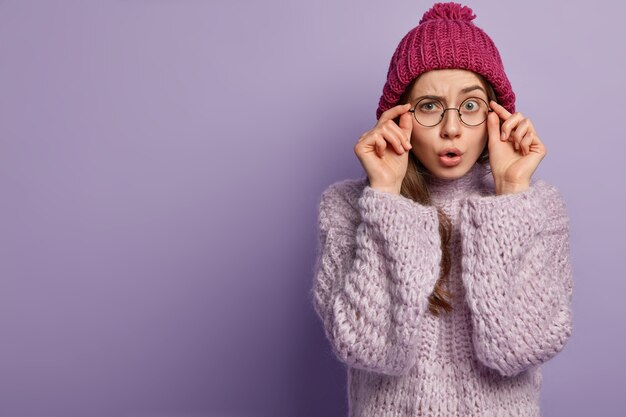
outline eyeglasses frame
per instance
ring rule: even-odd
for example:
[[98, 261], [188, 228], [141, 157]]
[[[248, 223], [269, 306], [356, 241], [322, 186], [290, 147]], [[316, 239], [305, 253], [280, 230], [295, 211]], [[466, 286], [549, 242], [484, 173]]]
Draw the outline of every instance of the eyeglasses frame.
[[[459, 119], [465, 126], [472, 127], [480, 126], [483, 123], [489, 118], [487, 117], [481, 122], [475, 125], [471, 125], [466, 122], [462, 119], [460, 108], [454, 108], [452, 107], [448, 108], [444, 108], [441, 113], [439, 121], [433, 125], [425, 125], [418, 120], [416, 116], [415, 111], [420, 102], [426, 100], [430, 100], [438, 102], [443, 108], [443, 103], [439, 100], [427, 97], [425, 97], [418, 101], [413, 109], [407, 110], [413, 114], [415, 120], [421, 125], [425, 127], [432, 127], [436, 126], [441, 123], [447, 110], [457, 110], [458, 115]], [[477, 99], [483, 101], [487, 106], [488, 111], [487, 115], [495, 110], [490, 108], [488, 103], [483, 99], [479, 97], [469, 97], [461, 102], [461, 106], [467, 101], [471, 99]]]

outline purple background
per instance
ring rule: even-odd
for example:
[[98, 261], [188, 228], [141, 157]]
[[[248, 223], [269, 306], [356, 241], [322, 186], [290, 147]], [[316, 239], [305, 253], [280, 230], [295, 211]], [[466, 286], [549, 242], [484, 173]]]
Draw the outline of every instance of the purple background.
[[[355, 0], [338, 2], [154, 0], [100, 1], [0, 1], [0, 330], [0, 415], [9, 417], [54, 416], [194, 417], [201, 416], [309, 417], [346, 415], [345, 369], [332, 355], [309, 299], [316, 247], [316, 210], [321, 191], [333, 181], [363, 175], [352, 148], [361, 133], [372, 127], [390, 56], [401, 37], [417, 23], [432, 2]], [[564, 351], [544, 365], [542, 404], [544, 416], [622, 416], [626, 407], [624, 271], [624, 144], [625, 50], [624, 7], [617, 2], [528, 1], [508, 2], [492, 0], [468, 2], [477, 15], [475, 22], [496, 41], [518, 99], [518, 109], [532, 120], [549, 152], [534, 176], [553, 182], [565, 196], [570, 214], [574, 275], [574, 332]]]

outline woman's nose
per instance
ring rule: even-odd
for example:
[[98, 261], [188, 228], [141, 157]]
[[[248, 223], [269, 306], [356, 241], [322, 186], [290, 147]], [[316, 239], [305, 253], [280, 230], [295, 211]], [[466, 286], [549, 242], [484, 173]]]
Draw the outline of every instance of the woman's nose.
[[452, 137], [459, 137], [461, 130], [461, 123], [458, 111], [454, 109], [447, 109], [444, 113], [443, 119], [441, 123], [441, 136], [445, 138]]

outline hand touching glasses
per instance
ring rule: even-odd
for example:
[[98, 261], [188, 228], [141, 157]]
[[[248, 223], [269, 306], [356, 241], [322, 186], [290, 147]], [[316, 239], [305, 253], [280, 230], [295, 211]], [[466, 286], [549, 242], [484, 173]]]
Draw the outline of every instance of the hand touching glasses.
[[530, 120], [518, 111], [512, 114], [503, 107], [492, 100], [489, 105], [493, 110], [488, 117], [488, 144], [490, 165], [496, 189], [496, 194], [500, 194], [525, 191], [529, 186], [532, 175], [541, 161], [547, 154], [547, 150], [539, 138]]

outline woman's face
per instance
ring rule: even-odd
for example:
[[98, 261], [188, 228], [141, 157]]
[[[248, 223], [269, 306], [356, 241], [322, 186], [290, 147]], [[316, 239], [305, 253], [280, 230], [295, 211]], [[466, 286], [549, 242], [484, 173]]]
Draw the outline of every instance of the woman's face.
[[[467, 173], [476, 162], [485, 147], [488, 138], [486, 121], [477, 126], [467, 126], [460, 121], [458, 112], [454, 110], [446, 110], [443, 119], [438, 125], [431, 127], [425, 127], [412, 118], [413, 127], [411, 136], [412, 152], [431, 174], [443, 179], [456, 179]], [[423, 73], [415, 83], [409, 95], [409, 101], [413, 110], [420, 97], [427, 95], [437, 96], [445, 108], [453, 107], [458, 108], [467, 97], [479, 97], [489, 103], [485, 85], [477, 75], [470, 71], [458, 69], [433, 70]], [[439, 154], [446, 148], [457, 148], [461, 153], [460, 162], [452, 167], [454, 160], [446, 157], [442, 159]], [[475, 86], [479, 88], [466, 92], [460, 91]]]

